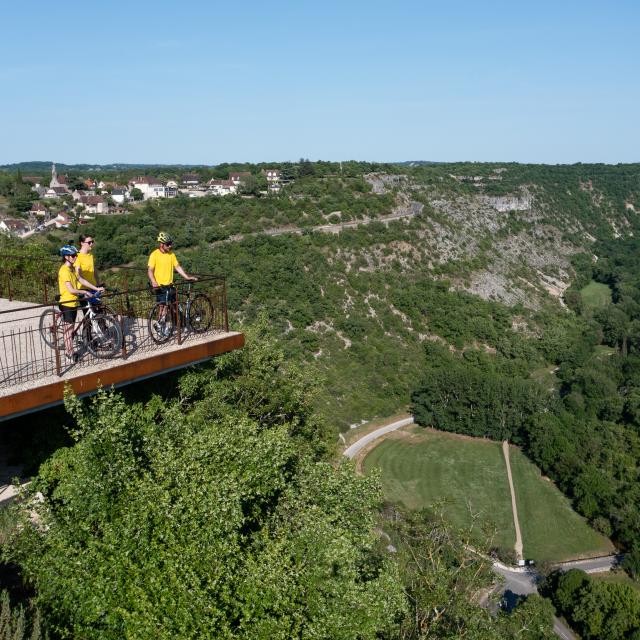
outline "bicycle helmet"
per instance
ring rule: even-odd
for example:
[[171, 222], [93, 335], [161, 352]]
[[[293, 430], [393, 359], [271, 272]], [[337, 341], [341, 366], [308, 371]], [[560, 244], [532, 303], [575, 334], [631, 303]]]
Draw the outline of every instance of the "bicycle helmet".
[[65, 256], [73, 255], [77, 255], [79, 252], [77, 248], [75, 246], [71, 245], [64, 245], [59, 251], [60, 256], [64, 257]]
[[157, 238], [157, 242], [166, 244], [171, 243], [172, 243], [172, 239], [170, 235], [163, 231], [161, 232], [160, 232]]

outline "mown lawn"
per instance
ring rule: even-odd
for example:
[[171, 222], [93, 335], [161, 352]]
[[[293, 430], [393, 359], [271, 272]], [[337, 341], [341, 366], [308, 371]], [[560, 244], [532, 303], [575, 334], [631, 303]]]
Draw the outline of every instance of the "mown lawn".
[[583, 303], [587, 308], [595, 309], [603, 307], [610, 303], [612, 298], [610, 287], [608, 285], [594, 281], [592, 281], [581, 289], [580, 293], [582, 298]]
[[381, 470], [384, 494], [388, 500], [400, 503], [411, 509], [419, 509], [441, 502], [444, 513], [453, 524], [460, 527], [469, 527], [475, 519], [475, 527], [481, 536], [480, 526], [483, 520], [489, 522], [497, 528], [494, 545], [513, 549], [515, 534], [511, 514], [510, 497], [504, 462], [499, 444], [495, 442], [456, 438], [449, 435], [423, 431], [414, 428], [409, 430], [412, 436], [406, 439], [389, 438], [380, 443], [364, 460], [365, 474], [375, 467]]
[[525, 557], [540, 561], [556, 561], [604, 555], [614, 551], [610, 541], [590, 527], [586, 521], [572, 509], [570, 502], [550, 481], [542, 477], [538, 468], [517, 448], [511, 447], [510, 458], [524, 548]]
[[[445, 516], [456, 526], [467, 527], [473, 522], [472, 513], [477, 516], [476, 528], [480, 536], [479, 522], [484, 520], [493, 524], [497, 530], [492, 546], [499, 546], [512, 549], [515, 542], [515, 532], [512, 520], [510, 496], [505, 466], [500, 443], [454, 436], [412, 427], [404, 437], [393, 436], [383, 441], [367, 455], [362, 466], [366, 474], [374, 468], [380, 468], [383, 491], [388, 500], [402, 504], [411, 509], [419, 509], [441, 502]], [[542, 477], [537, 467], [516, 448], [511, 447], [511, 461], [525, 557], [538, 561], [556, 561], [607, 554], [613, 550], [610, 541], [595, 531], [571, 507], [569, 500], [549, 481]]]

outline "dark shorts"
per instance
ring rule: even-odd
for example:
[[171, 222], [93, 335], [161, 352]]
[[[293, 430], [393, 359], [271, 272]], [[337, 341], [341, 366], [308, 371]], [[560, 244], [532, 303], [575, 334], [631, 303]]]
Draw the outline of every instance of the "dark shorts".
[[157, 303], [164, 303], [168, 302], [171, 303], [175, 302], [176, 298], [176, 288], [173, 286], [161, 286], [155, 290], [156, 300]]
[[62, 313], [63, 318], [63, 322], [67, 324], [74, 324], [77, 314], [78, 308], [77, 306], [70, 306], [59, 304], [59, 308]]

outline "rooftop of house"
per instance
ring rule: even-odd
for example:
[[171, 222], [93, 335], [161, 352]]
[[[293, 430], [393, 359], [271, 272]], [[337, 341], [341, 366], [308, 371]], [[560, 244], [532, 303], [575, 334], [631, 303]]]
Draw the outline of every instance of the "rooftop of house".
[[95, 205], [104, 203], [107, 201], [102, 196], [93, 195], [89, 196], [85, 196], [81, 198], [81, 203], [92, 206]]
[[163, 185], [164, 183], [162, 180], [153, 176], [138, 176], [140, 177], [132, 178], [129, 182], [129, 184], [138, 184], [159, 185]]
[[21, 231], [27, 229], [28, 227], [27, 223], [23, 220], [10, 218], [7, 218], [2, 221], [6, 227], [10, 230]]

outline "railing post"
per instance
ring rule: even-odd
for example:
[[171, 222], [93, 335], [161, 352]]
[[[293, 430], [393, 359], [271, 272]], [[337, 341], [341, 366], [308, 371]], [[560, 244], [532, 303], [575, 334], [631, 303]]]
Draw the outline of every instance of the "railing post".
[[227, 303], [226, 279], [223, 279], [223, 300], [224, 320], [224, 324], [225, 332], [229, 332], [228, 314]]
[[[52, 329], [54, 345], [55, 356], [56, 372], [58, 376], [62, 376], [61, 367], [61, 360], [59, 346], [57, 331], [57, 325], [56, 321], [55, 312], [54, 313], [52, 323]], [[63, 340], [64, 338], [64, 332], [63, 334]]]
[[124, 319], [125, 317], [122, 313], [118, 314], [119, 322], [121, 330], [122, 344], [122, 358], [125, 359], [127, 358], [126, 340], [125, 331], [125, 323]]
[[176, 316], [177, 332], [177, 341], [178, 345], [182, 345], [181, 319], [181, 315], [178, 286], [176, 288], [175, 311]]

